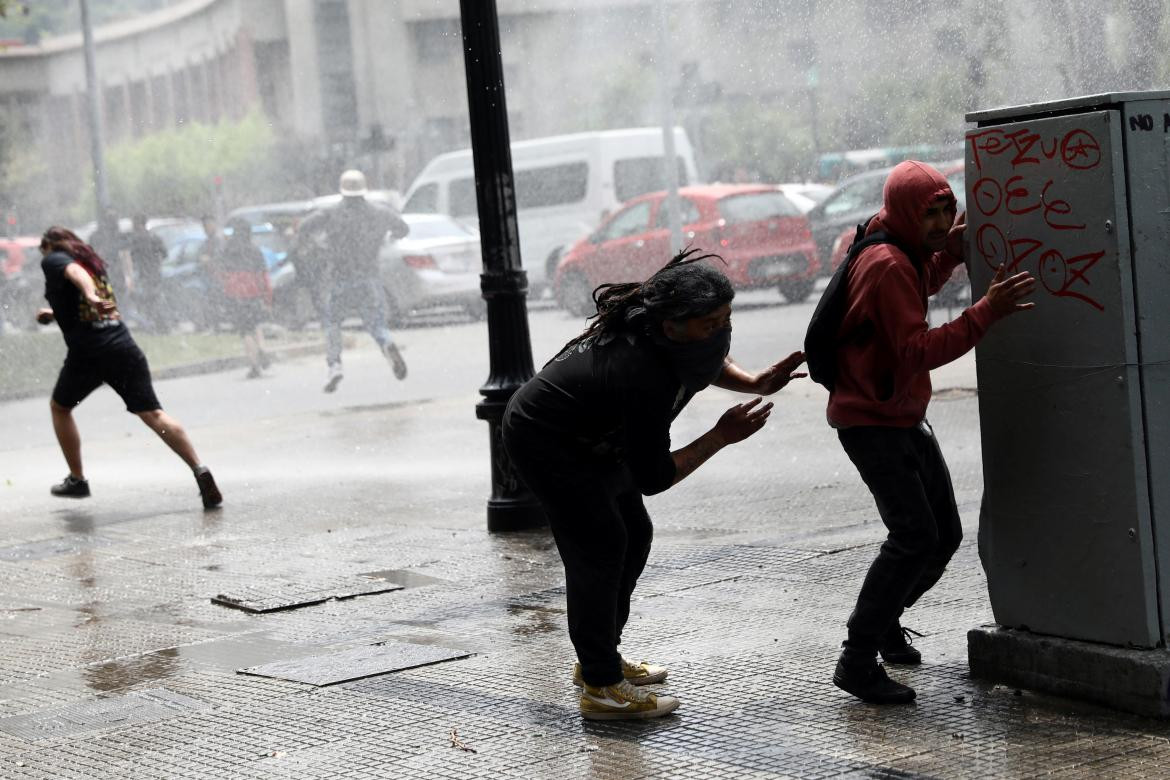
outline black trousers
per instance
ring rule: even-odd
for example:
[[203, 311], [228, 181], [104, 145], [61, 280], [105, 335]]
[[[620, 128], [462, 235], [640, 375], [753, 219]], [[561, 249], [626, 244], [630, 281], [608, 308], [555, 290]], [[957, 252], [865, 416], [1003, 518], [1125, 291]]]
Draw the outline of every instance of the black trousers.
[[618, 646], [630, 612], [631, 595], [645, 566], [652, 542], [653, 528], [641, 496], [624, 466], [599, 467], [597, 463], [575, 462], [523, 435], [503, 426], [504, 447], [517, 472], [544, 508], [565, 570], [567, 610], [569, 634], [582, 669], [583, 681], [594, 686], [612, 685], [623, 680]]
[[924, 421], [913, 428], [857, 427], [838, 430], [839, 439], [873, 496], [889, 534], [865, 578], [855, 607], [848, 621], [847, 654], [860, 661], [871, 660], [887, 632], [900, 616], [937, 582], [962, 540], [962, 531], [949, 472], [930, 426]]

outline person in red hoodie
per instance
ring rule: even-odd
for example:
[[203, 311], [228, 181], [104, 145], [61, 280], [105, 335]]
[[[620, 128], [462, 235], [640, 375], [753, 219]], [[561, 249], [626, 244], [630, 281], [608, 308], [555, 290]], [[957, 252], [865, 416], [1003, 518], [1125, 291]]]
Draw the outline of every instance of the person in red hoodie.
[[863, 700], [876, 703], [905, 703], [915, 699], [914, 689], [890, 679], [875, 657], [879, 652], [888, 664], [919, 664], [922, 656], [908, 642], [899, 618], [938, 581], [961, 541], [962, 529], [948, 470], [925, 413], [931, 396], [930, 371], [956, 359], [971, 349], [997, 320], [1034, 305], [1021, 301], [1033, 291], [1034, 279], [1026, 271], [1007, 278], [1001, 265], [985, 295], [953, 321], [932, 329], [927, 318], [927, 298], [937, 292], [964, 258], [964, 218], [956, 218], [956, 200], [945, 178], [936, 169], [915, 160], [896, 165], [885, 183], [883, 208], [868, 224], [866, 236], [882, 231], [895, 243], [880, 243], [864, 248], [847, 273], [847, 307], [839, 333], [836, 380], [828, 401], [827, 418], [876, 502], [889, 534], [866, 576], [847, 626], [848, 633], [833, 678], [833, 684]]

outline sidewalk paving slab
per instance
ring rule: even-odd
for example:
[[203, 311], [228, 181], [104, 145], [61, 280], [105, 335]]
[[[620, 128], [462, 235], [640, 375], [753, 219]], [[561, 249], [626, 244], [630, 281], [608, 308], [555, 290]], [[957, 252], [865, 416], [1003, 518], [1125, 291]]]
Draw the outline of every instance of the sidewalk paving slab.
[[[952, 469], [967, 536], [943, 580], [905, 618], [922, 634], [923, 667], [891, 671], [919, 691], [915, 705], [885, 709], [859, 702], [833, 687], [830, 680], [846, 617], [883, 534], [870, 497], [823, 423], [823, 397], [808, 387], [788, 395], [765, 432], [715, 459], [677, 488], [647, 500], [657, 537], [624, 637], [623, 652], [670, 666], [664, 690], [683, 704], [672, 717], [637, 723], [585, 723], [576, 711], [561, 565], [547, 532], [486, 535], [487, 431], [473, 416], [474, 397], [425, 404], [428, 425], [418, 424], [414, 405], [351, 409], [328, 417], [330, 439], [313, 441], [322, 458], [359, 447], [375, 467], [254, 484], [215, 513], [202, 513], [184, 496], [144, 498], [113, 483], [87, 504], [39, 503], [8, 520], [0, 562], [0, 777], [11, 778], [801, 778], [1170, 777], [1170, 724], [971, 679], [966, 662], [966, 633], [992, 620], [974, 537], [981, 482], [976, 398], [962, 394], [933, 404], [931, 418]], [[379, 643], [407, 643], [456, 650], [466, 658], [323, 686], [237, 674], [238, 670], [288, 660], [330, 656]], [[253, 615], [211, 603], [214, 594], [277, 582], [382, 572], [402, 590]], [[697, 399], [675, 425], [679, 442], [698, 434], [730, 398], [714, 391]], [[290, 426], [268, 426], [255, 457], [289, 451], [303, 434]]]

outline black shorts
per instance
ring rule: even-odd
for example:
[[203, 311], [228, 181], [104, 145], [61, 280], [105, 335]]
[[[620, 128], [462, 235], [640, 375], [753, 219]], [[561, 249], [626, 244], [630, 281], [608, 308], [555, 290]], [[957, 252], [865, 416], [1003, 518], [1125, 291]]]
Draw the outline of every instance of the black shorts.
[[82, 354], [74, 350], [69, 351], [52, 394], [53, 401], [69, 410], [81, 403], [87, 396], [105, 382], [124, 400], [128, 412], [137, 413], [159, 410], [161, 406], [155, 394], [146, 357], [136, 343], [123, 347], [101, 351], [93, 355]]
[[266, 319], [267, 311], [265, 306], [261, 299], [256, 298], [252, 299], [228, 299], [227, 308], [229, 319], [235, 329], [240, 332], [246, 332], [254, 330]]

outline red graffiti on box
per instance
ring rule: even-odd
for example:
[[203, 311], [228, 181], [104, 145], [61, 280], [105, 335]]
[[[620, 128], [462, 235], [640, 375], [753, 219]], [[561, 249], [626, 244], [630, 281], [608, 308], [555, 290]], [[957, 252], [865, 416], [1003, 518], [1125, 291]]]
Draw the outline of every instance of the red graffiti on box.
[[[991, 129], [969, 134], [968, 141], [975, 169], [980, 175], [970, 187], [971, 206], [989, 220], [976, 231], [973, 245], [992, 270], [1002, 265], [1008, 273], [1030, 269], [1053, 297], [1077, 300], [1103, 312], [1105, 308], [1091, 293], [1092, 281], [1088, 273], [1106, 254], [1105, 250], [1083, 251], [1071, 257], [1047, 245], [1041, 236], [1007, 236], [1000, 221], [1014, 222], [1016, 218], [1034, 214], [1052, 234], [1085, 231], [1086, 223], [1076, 215], [1074, 206], [1062, 193], [1070, 190], [1076, 179], [1097, 168], [1102, 160], [1101, 145], [1091, 131], [1077, 127], [1061, 134], [1045, 136], [1025, 127], [1011, 130]], [[984, 174], [984, 166], [1000, 160], [1007, 160], [1009, 173], [996, 175]]]

